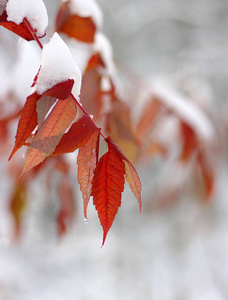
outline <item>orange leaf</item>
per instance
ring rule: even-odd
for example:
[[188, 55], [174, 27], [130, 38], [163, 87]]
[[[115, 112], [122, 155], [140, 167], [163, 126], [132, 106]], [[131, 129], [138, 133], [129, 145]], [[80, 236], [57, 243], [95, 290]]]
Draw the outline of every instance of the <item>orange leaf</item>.
[[108, 152], [101, 157], [94, 172], [94, 176], [92, 184], [92, 190], [93, 202], [98, 212], [99, 219], [101, 224], [103, 228], [103, 239], [102, 246], [103, 246], [108, 232], [114, 220], [116, 214], [121, 204], [121, 194], [124, 188], [124, 165], [122, 161], [113, 149], [113, 148], [109, 146]]
[[70, 14], [69, 1], [65, 2], [63, 2], [60, 6], [57, 16], [56, 21], [56, 31], [67, 35], [72, 38], [74, 38], [82, 42], [89, 43], [93, 43], [94, 41], [94, 36], [96, 31], [96, 27], [91, 17], [82, 17], [78, 15], [74, 14]]
[[[16, 137], [15, 145], [10, 155], [9, 161], [15, 153], [17, 151], [23, 146], [30, 135], [37, 125], [38, 120], [40, 121], [45, 119], [44, 111], [38, 108], [40, 104], [37, 105], [38, 100], [43, 96], [52, 97], [57, 98], [63, 100], [69, 97], [71, 92], [72, 87], [74, 83], [74, 80], [70, 79], [60, 83], [48, 90], [42, 95], [40, 95], [36, 92], [27, 97], [25, 105], [23, 109], [21, 117], [19, 121]], [[47, 112], [53, 102], [52, 99], [51, 103], [45, 103], [46, 107], [45, 112]], [[45, 100], [43, 98], [42, 102], [49, 99], [50, 98], [45, 98]], [[37, 111], [38, 113], [38, 118], [37, 117]], [[43, 109], [43, 105], [42, 108]]]
[[42, 162], [46, 157], [50, 156], [53, 151], [58, 144], [62, 136], [65, 131], [69, 126], [75, 117], [77, 111], [76, 104], [70, 96], [68, 99], [63, 101], [59, 100], [56, 104], [47, 118], [43, 123], [32, 140], [28, 149], [25, 164], [22, 172], [19, 178], [28, 171], [35, 166]]
[[24, 19], [22, 23], [18, 24], [15, 23], [11, 21], [7, 21], [7, 16], [8, 18], [6, 11], [4, 10], [2, 14], [1, 16], [0, 14], [0, 25], [1, 25], [7, 29], [11, 31], [28, 41], [34, 40], [33, 36], [32, 35], [28, 29]]
[[84, 207], [84, 215], [87, 220], [87, 208], [89, 200], [91, 195], [92, 187], [92, 182], [94, 174], [94, 170], [96, 166], [98, 158], [99, 144], [99, 133], [98, 131], [94, 131], [87, 143], [79, 148], [79, 151], [77, 159], [78, 169], [78, 181], [80, 185], [80, 189], [82, 192], [83, 201]]
[[136, 129], [136, 135], [142, 140], [143, 140], [154, 125], [155, 121], [161, 111], [162, 107], [162, 105], [160, 101], [158, 99], [154, 98], [147, 104], [142, 114]]
[[23, 181], [19, 183], [15, 183], [15, 185], [13, 188], [13, 190], [10, 201], [10, 211], [13, 217], [15, 225], [14, 229], [15, 231], [15, 238], [19, 238], [21, 233], [21, 227], [23, 214], [26, 206], [27, 198], [27, 190], [26, 183]]
[[163, 144], [158, 141], [154, 140], [153, 140], [149, 142], [145, 149], [142, 150], [144, 151], [140, 153], [141, 158], [143, 156], [148, 159], [148, 158], [153, 157], [156, 155], [161, 155], [159, 156], [165, 157], [167, 156], [168, 150]]
[[122, 159], [123, 162], [125, 167], [125, 175], [131, 189], [138, 201], [140, 208], [140, 214], [141, 212], [141, 182], [136, 171], [134, 167], [124, 154], [122, 152], [119, 148], [110, 137], [109, 137], [105, 139], [108, 144], [109, 148], [113, 150], [120, 159]]
[[102, 78], [97, 69], [91, 69], [86, 72], [85, 73], [82, 78], [82, 82], [80, 98], [84, 108], [87, 112], [88, 113], [94, 115], [95, 119], [99, 114], [101, 110], [103, 105], [100, 97], [101, 87], [101, 78]]
[[122, 161], [124, 162], [125, 168], [125, 172], [126, 178], [132, 191], [137, 199], [140, 207], [140, 214], [141, 212], [141, 182], [135, 169], [131, 163], [127, 160]]
[[89, 70], [96, 69], [100, 67], [106, 68], [105, 67], [105, 65], [102, 58], [101, 57], [100, 53], [96, 53], [92, 55], [89, 60], [87, 64], [87, 66], [85, 70], [85, 72], [88, 72]]
[[131, 162], [135, 162], [136, 161], [137, 153], [137, 149], [136, 140], [134, 132], [130, 115], [130, 111], [126, 104], [119, 101], [117, 101], [113, 104], [112, 111], [108, 115], [106, 119], [107, 121], [107, 125], [106, 125], [109, 133], [123, 152], [128, 158]]
[[19, 121], [18, 126], [16, 137], [15, 145], [13, 149], [9, 158], [9, 161], [15, 153], [17, 151], [22, 147], [32, 132], [35, 128], [37, 124], [37, 119], [36, 104], [38, 100], [39, 100], [41, 96], [40, 96], [35, 92], [27, 98], [25, 105], [23, 109], [21, 117]]
[[40, 127], [40, 126], [43, 122], [44, 121], [47, 114], [56, 101], [56, 98], [48, 96], [44, 96], [39, 99], [36, 104], [37, 118], [38, 127]]

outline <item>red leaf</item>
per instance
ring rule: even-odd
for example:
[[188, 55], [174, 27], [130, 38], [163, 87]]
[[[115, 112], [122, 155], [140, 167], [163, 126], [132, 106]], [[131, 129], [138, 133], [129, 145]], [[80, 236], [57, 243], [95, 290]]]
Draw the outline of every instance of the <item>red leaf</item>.
[[0, 25], [1, 25], [7, 29], [11, 31], [28, 41], [34, 40], [33, 36], [32, 35], [28, 29], [24, 19], [22, 23], [18, 24], [15, 23], [11, 21], [7, 21], [7, 16], [8, 18], [6, 11], [4, 10], [2, 14], [1, 16], [0, 14]]
[[203, 153], [202, 148], [198, 153], [197, 159], [198, 157], [198, 162], [201, 172], [203, 180], [205, 191], [206, 200], [209, 201], [214, 191], [215, 185], [215, 170], [213, 169], [211, 161], [208, 161], [207, 157], [206, 159], [206, 153]]
[[56, 21], [56, 31], [67, 35], [72, 38], [74, 38], [82, 42], [89, 43], [93, 43], [94, 41], [94, 36], [96, 31], [96, 27], [91, 17], [82, 17], [78, 15], [70, 13], [69, 2], [68, 0], [67, 2], [63, 2], [60, 6], [57, 16]]
[[[46, 97], [52, 97], [57, 98], [63, 100], [70, 96], [71, 90], [75, 80], [70, 79], [60, 83], [56, 85], [52, 88], [46, 91], [43, 95], [38, 95], [36, 91], [31, 95], [27, 97], [25, 105], [23, 109], [21, 117], [19, 121], [16, 137], [15, 145], [10, 155], [9, 161], [15, 153], [17, 151], [23, 146], [30, 135], [37, 125], [38, 121], [44, 120], [45, 116], [43, 110], [41, 113], [38, 105], [37, 109], [37, 103], [42, 96]], [[39, 117], [37, 117], [37, 112], [38, 110]], [[48, 105], [48, 103], [45, 104], [50, 108]], [[47, 101], [50, 98], [46, 98]], [[53, 103], [53, 100], [50, 102]], [[47, 112], [46, 108], [45, 112]]]
[[72, 124], [68, 132], [63, 135], [53, 154], [54, 155], [61, 155], [61, 154], [73, 152], [80, 147], [86, 144], [92, 134], [96, 128], [90, 117], [86, 115], [85, 115], [76, 122]]
[[125, 167], [125, 175], [131, 189], [138, 201], [140, 208], [140, 214], [141, 212], [141, 182], [136, 171], [134, 167], [124, 154], [122, 152], [119, 148], [110, 137], [109, 137], [105, 139], [108, 144], [109, 148], [113, 150], [120, 159], [122, 159], [123, 162]]
[[182, 160], [186, 162], [186, 161], [190, 159], [193, 154], [193, 153], [197, 151], [199, 147], [199, 143], [196, 134], [192, 128], [186, 123], [182, 121], [180, 125], [181, 132], [183, 140], [183, 145], [182, 152], [180, 158]]
[[75, 117], [77, 111], [76, 104], [70, 96], [68, 99], [63, 101], [59, 100], [56, 104], [47, 118], [43, 123], [32, 140], [28, 149], [25, 164], [22, 172], [19, 178], [28, 171], [32, 168], [40, 163], [53, 152], [56, 146], [59, 142], [62, 136], [65, 131], [69, 126]]
[[94, 172], [94, 176], [92, 184], [92, 190], [93, 202], [98, 212], [99, 219], [101, 224], [103, 228], [103, 239], [102, 246], [103, 246], [108, 232], [114, 220], [116, 214], [121, 204], [121, 194], [124, 188], [124, 175], [125, 171], [124, 169], [124, 165], [122, 161], [112, 147], [108, 143], [109, 147], [108, 152], [101, 157]]
[[101, 55], [98, 53], [96, 53], [92, 55], [89, 60], [87, 64], [87, 66], [85, 70], [85, 72], [88, 72], [89, 70], [96, 69], [100, 67], [106, 68], [105, 67], [105, 65], [102, 58], [101, 59]]
[[9, 161], [15, 153], [17, 151], [23, 146], [30, 135], [37, 125], [37, 119], [36, 104], [38, 100], [39, 100], [41, 96], [40, 96], [35, 92], [27, 98], [25, 105], [23, 109], [21, 117], [19, 121], [18, 126], [16, 137], [15, 145], [13, 149], [9, 158]]
[[79, 148], [79, 151], [77, 159], [78, 169], [78, 181], [80, 185], [80, 189], [82, 192], [83, 201], [84, 207], [84, 215], [87, 220], [87, 208], [89, 200], [91, 195], [92, 189], [92, 182], [94, 175], [94, 170], [96, 166], [98, 160], [99, 142], [99, 133], [96, 129], [96, 131], [94, 131], [87, 143]]
[[70, 96], [72, 88], [74, 84], [74, 80], [73, 79], [69, 79], [65, 81], [55, 85], [55, 86], [45, 92], [44, 95], [57, 98], [61, 100], [65, 100], [66, 99]]

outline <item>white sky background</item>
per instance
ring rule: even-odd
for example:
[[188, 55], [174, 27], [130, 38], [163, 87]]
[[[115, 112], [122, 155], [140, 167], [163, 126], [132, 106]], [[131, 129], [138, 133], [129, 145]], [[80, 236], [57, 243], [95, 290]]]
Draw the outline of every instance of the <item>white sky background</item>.
[[[100, 249], [102, 230], [92, 203], [89, 204], [88, 225], [84, 225], [82, 204], [79, 200], [76, 224], [72, 231], [60, 244], [56, 243], [53, 211], [56, 207], [52, 200], [49, 210], [45, 205], [45, 201], [40, 198], [39, 186], [36, 187], [38, 197], [32, 199], [30, 206], [31, 212], [25, 222], [25, 236], [20, 245], [15, 246], [11, 244], [6, 233], [10, 221], [0, 210], [0, 300], [63, 300], [107, 300], [142, 300], [146, 299], [159, 300], [226, 300], [228, 296], [228, 217], [227, 186], [228, 174], [225, 164], [219, 175], [218, 192], [212, 204], [207, 206], [187, 196], [167, 210], [147, 212], [144, 208], [140, 217], [138, 213], [138, 203], [127, 187], [122, 206], [107, 237], [104, 247]], [[226, 100], [228, 93], [227, 83], [228, 73], [228, 2], [221, 0], [194, 1], [171, 0], [120, 0], [112, 1], [98, 0], [104, 15], [103, 30], [112, 43], [114, 57], [120, 62], [143, 76], [152, 78], [161, 74], [172, 78], [184, 73], [191, 78], [191, 84], [197, 86], [198, 78], [205, 83], [198, 93], [204, 96], [205, 86], [209, 86], [209, 98], [218, 111]], [[143, 201], [156, 196], [155, 184], [162, 182], [160, 177], [165, 171], [156, 164], [152, 170], [138, 169], [143, 182]], [[53, 15], [58, 1], [45, 0], [49, 15]], [[8, 184], [3, 180], [0, 184], [3, 196]], [[0, 55], [3, 50], [0, 42]], [[3, 200], [1, 205], [5, 208]]]

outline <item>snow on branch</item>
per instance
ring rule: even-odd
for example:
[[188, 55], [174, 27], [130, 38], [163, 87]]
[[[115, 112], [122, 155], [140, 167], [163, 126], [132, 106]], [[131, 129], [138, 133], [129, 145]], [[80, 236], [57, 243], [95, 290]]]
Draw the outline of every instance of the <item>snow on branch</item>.
[[45, 32], [48, 25], [48, 17], [47, 13], [46, 8], [42, 0], [10, 0], [7, 2], [6, 9], [8, 17], [7, 20], [15, 23], [18, 24], [22, 23], [24, 18], [26, 18], [29, 22], [32, 27], [37, 33], [38, 36], [41, 37], [45, 35]]
[[210, 141], [215, 135], [214, 129], [212, 124], [206, 114], [201, 110], [192, 102], [191, 102], [183, 95], [174, 89], [166, 83], [158, 81], [153, 83], [153, 94], [159, 98], [159, 100], [163, 102], [165, 106], [173, 110], [181, 119], [194, 128], [195, 132], [199, 135], [200, 138], [206, 141]]

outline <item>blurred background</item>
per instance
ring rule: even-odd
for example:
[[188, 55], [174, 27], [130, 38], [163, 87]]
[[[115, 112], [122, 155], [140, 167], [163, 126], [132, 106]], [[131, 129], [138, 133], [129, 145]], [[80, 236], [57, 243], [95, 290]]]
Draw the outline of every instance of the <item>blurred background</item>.
[[[215, 189], [209, 202], [199, 198], [199, 192], [189, 192], [189, 186], [180, 193], [174, 194], [171, 201], [157, 206], [158, 190], [167, 189], [168, 176], [177, 177], [176, 169], [172, 169], [172, 160], [164, 161], [159, 158], [137, 164], [136, 168], [142, 181], [142, 194], [143, 208], [140, 216], [137, 202], [127, 185], [123, 196], [122, 205], [109, 233], [104, 247], [100, 249], [102, 232], [97, 215], [91, 202], [88, 211], [88, 224], [84, 223], [82, 203], [75, 176], [71, 183], [76, 185], [77, 206], [75, 222], [66, 235], [59, 240], [56, 234], [54, 215], [56, 211], [55, 191], [50, 192], [48, 205], [45, 199], [45, 192], [40, 189], [42, 178], [38, 178], [32, 185], [30, 199], [24, 216], [21, 241], [15, 242], [12, 237], [13, 223], [8, 210], [7, 195], [10, 191], [11, 182], [4, 172], [6, 161], [1, 161], [0, 232], [0, 300], [48, 300], [52, 299], [59, 300], [94, 300], [98, 299], [123, 300], [224, 300], [228, 299], [228, 192], [227, 145], [226, 141], [228, 125], [227, 119], [228, 71], [228, 0], [194, 0], [190, 1], [176, 0], [123, 0], [109, 1], [99, 0], [98, 3], [104, 15], [103, 31], [111, 42], [115, 61], [122, 71], [127, 72], [136, 84], [164, 78], [170, 82], [178, 82], [178, 86], [197, 96], [209, 112], [218, 131], [221, 154], [216, 173]], [[53, 24], [59, 0], [45, 0], [50, 24]], [[10, 62], [0, 44], [2, 70], [13, 61], [13, 52]], [[8, 35], [10, 41], [14, 38], [12, 34], [1, 28], [0, 37]], [[3, 93], [4, 84], [2, 72], [0, 85]]]

